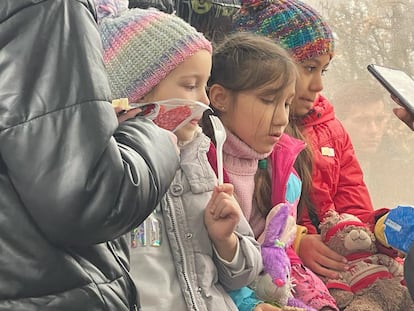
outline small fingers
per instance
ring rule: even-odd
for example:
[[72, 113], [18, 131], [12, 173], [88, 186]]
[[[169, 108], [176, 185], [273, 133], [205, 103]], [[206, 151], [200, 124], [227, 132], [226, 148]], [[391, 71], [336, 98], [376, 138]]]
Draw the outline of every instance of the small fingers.
[[413, 116], [405, 109], [401, 107], [398, 107], [393, 109], [394, 114], [402, 121], [412, 130], [414, 130], [414, 116]]
[[347, 262], [346, 258], [324, 245], [328, 248], [324, 249], [321, 255], [318, 259], [318, 263], [323, 267], [332, 271], [345, 271], [349, 268], [347, 266]]
[[117, 106], [118, 107], [114, 107], [115, 113], [118, 115], [123, 113], [127, 110], [125, 110], [121, 107]]
[[321, 263], [328, 267], [339, 270], [343, 270], [340, 268], [343, 267], [346, 263], [347, 265], [347, 259], [341, 255], [329, 248], [327, 248], [325, 253], [322, 254], [325, 256], [321, 257], [326, 261]]
[[228, 183], [224, 183], [224, 184], [216, 186], [215, 189], [218, 192], [223, 192], [229, 195], [229, 196], [233, 196], [234, 194], [234, 187], [233, 185]]
[[339, 277], [339, 273], [338, 272], [327, 268], [315, 262], [310, 265], [309, 266], [310, 269], [315, 273], [322, 276], [332, 279], [336, 279]]
[[238, 209], [234, 204], [233, 200], [226, 198], [222, 198], [224, 199], [220, 200], [220, 195], [218, 198], [213, 205], [214, 205], [211, 211], [214, 219], [217, 220], [221, 218], [225, 218], [234, 215], [235, 217], [239, 217], [239, 213]]
[[116, 109], [115, 107], [115, 112], [116, 112], [119, 123], [121, 123], [129, 119], [133, 118], [142, 111], [140, 108], [133, 108], [129, 110], [122, 110], [122, 108], [117, 107]]

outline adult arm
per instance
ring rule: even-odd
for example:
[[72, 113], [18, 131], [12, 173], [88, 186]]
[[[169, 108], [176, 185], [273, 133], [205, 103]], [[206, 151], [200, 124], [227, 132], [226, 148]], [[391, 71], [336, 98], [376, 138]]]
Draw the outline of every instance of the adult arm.
[[28, 213], [41, 231], [50, 241], [64, 245], [84, 245], [97, 243], [117, 237], [144, 220], [155, 207], [171, 182], [178, 165], [178, 158], [170, 136], [147, 120], [137, 118], [126, 121], [118, 127], [116, 116], [110, 103], [110, 91], [101, 55], [101, 43], [94, 16], [93, 0], [22, 0], [0, 2], [0, 80], [2, 84], [0, 91], [0, 154], [12, 183]]

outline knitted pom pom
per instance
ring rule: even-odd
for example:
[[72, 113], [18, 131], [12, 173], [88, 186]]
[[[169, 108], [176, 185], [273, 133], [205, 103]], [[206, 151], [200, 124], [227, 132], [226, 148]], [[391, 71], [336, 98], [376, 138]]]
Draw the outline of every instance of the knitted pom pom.
[[103, 18], [110, 17], [115, 17], [119, 16], [120, 12], [127, 9], [128, 7], [128, 0], [95, 0], [96, 12], [97, 12], [98, 24]]

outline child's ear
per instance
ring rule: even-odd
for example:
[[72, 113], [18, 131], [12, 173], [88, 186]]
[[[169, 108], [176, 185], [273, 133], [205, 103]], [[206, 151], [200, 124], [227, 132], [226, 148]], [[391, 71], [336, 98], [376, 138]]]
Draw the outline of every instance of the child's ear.
[[213, 84], [209, 89], [209, 95], [210, 105], [213, 106], [214, 110], [223, 113], [227, 111], [228, 111], [230, 100], [230, 95], [229, 91], [225, 88], [218, 84]]

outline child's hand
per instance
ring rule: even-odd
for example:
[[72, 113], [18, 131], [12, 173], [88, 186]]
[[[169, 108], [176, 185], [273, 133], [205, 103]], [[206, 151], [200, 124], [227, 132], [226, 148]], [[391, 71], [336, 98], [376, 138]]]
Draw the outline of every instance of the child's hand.
[[256, 306], [253, 311], [280, 311], [282, 310], [278, 307], [267, 303], [263, 303], [256, 305]]
[[214, 188], [212, 196], [205, 210], [205, 224], [209, 233], [210, 237], [213, 241], [222, 241], [230, 238], [239, 222], [242, 213], [239, 205], [233, 195], [234, 187], [230, 184], [223, 184]]
[[[234, 189], [232, 184], [223, 184], [214, 188], [212, 196], [205, 209], [205, 224], [210, 237], [216, 248], [220, 256], [224, 259], [230, 261], [233, 259], [237, 245], [237, 238], [233, 233], [239, 222], [242, 212], [240, 207], [233, 195]], [[227, 254], [227, 256], [222, 254]]]
[[127, 110], [125, 110], [121, 107], [114, 107], [114, 109], [118, 119], [118, 122], [121, 123], [129, 119], [134, 118], [137, 114], [141, 112], [141, 109], [139, 108], [134, 108]]
[[299, 248], [299, 257], [302, 259], [303, 263], [315, 273], [328, 278], [335, 279], [338, 277], [338, 271], [346, 271], [346, 259], [328, 247], [321, 239], [320, 235], [314, 234], [308, 234], [302, 238]]

